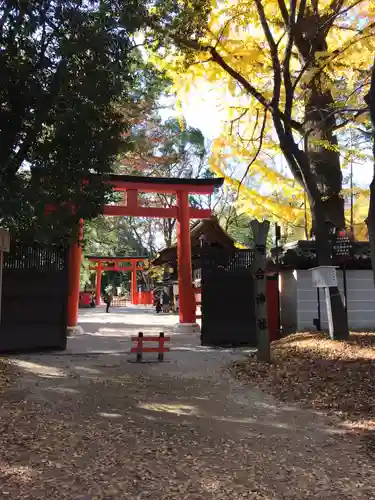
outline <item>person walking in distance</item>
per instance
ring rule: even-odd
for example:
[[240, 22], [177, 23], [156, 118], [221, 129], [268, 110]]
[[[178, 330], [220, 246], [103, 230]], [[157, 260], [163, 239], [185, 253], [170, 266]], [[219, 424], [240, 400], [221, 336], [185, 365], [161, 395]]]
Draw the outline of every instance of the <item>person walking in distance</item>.
[[111, 292], [107, 292], [104, 298], [104, 301], [106, 305], [106, 313], [109, 313], [109, 309], [111, 305], [112, 301], [112, 296]]
[[169, 291], [167, 287], [165, 287], [162, 294], [162, 306], [164, 314], [169, 312], [170, 304], [170, 300]]
[[159, 297], [156, 301], [156, 313], [160, 313], [162, 309], [161, 302], [160, 303], [160, 299]]

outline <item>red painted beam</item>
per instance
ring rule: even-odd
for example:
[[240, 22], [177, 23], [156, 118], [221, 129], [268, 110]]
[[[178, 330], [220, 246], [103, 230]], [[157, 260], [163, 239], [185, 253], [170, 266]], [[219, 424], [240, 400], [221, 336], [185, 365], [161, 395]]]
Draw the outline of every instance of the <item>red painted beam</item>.
[[[132, 267], [124, 267], [112, 266], [114, 267], [108, 266], [103, 266], [100, 268], [102, 272], [108, 271], [127, 272], [132, 270]], [[91, 266], [90, 265], [89, 270], [96, 270], [99, 268], [97, 267]], [[136, 268], [136, 271], [145, 271], [145, 268]]]
[[[142, 352], [145, 353], [166, 353], [170, 351], [169, 348], [165, 347], [154, 347], [156, 348], [148, 347], [142, 347]], [[130, 352], [133, 353], [138, 353], [139, 351], [138, 347], [133, 347]]]
[[[103, 214], [109, 216], [127, 216], [140, 217], [163, 218], [178, 218], [178, 207], [169, 207], [165, 208], [161, 207], [143, 207], [134, 205], [130, 207], [126, 206], [112, 205], [105, 205], [104, 208]], [[212, 215], [211, 209], [189, 208], [189, 215], [190, 219], [210, 219]], [[45, 206], [46, 213], [50, 213], [57, 209], [55, 206], [51, 204]]]
[[[165, 341], [170, 341], [170, 336], [165, 336], [163, 337], [157, 336], [153, 335], [155, 336], [144, 336], [140, 338], [144, 341], [148, 341], [153, 342], [153, 341], [158, 342], [160, 343], [160, 339], [162, 339]], [[139, 338], [138, 336], [132, 336], [131, 339], [134, 342], [138, 342]]]
[[90, 256], [86, 258], [91, 262], [103, 262], [101, 263], [110, 262], [126, 262], [135, 261], [142, 261], [149, 260], [149, 257], [134, 257], [130, 256], [124, 257], [90, 257]]
[[190, 206], [189, 211], [189, 218], [192, 219], [210, 219], [212, 216], [212, 211], [211, 209], [207, 209], [191, 208]]
[[112, 205], [104, 205], [104, 215], [109, 216], [126, 216], [141, 217], [164, 218], [177, 218], [177, 207], [166, 208], [150, 207], [132, 207]]
[[[176, 207], [163, 208], [155, 207], [137, 207], [133, 208], [125, 206], [111, 205], [105, 205], [104, 208], [103, 214], [109, 216], [127, 216], [140, 217], [163, 218], [178, 218], [178, 208]], [[212, 215], [212, 211], [209, 209], [189, 208], [189, 217], [192, 219], [209, 219]]]
[[215, 187], [212, 185], [201, 185], [189, 184], [185, 185], [177, 184], [154, 184], [143, 182], [137, 182], [137, 183], [118, 180], [114, 181], [108, 181], [108, 183], [112, 185], [115, 191], [136, 190], [140, 192], [165, 193], [175, 193], [184, 191], [193, 194], [213, 194]]

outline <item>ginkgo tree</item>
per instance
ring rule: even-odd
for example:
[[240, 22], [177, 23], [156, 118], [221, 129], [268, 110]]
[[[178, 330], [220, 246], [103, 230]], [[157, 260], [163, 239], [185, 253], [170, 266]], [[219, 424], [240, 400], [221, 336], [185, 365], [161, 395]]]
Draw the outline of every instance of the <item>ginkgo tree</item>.
[[[222, 135], [216, 143], [216, 152], [212, 160], [213, 168], [219, 173], [225, 173], [226, 162], [236, 153], [248, 162], [242, 177], [231, 182], [238, 185], [249, 175], [260, 175], [284, 187], [284, 196], [306, 192], [310, 207], [319, 265], [331, 264], [330, 230], [345, 228], [344, 203], [342, 192], [342, 172], [340, 158], [340, 133], [345, 135], [345, 127], [366, 117], [367, 108], [362, 101], [369, 81], [369, 71], [375, 46], [375, 2], [367, 0], [212, 0], [208, 16], [206, 0], [192, 0], [185, 3], [173, 2], [175, 10], [169, 24], [154, 24], [154, 30], [161, 34], [157, 45], [154, 38], [150, 45], [154, 51], [156, 63], [166, 68], [174, 82], [181, 99], [188, 98], [192, 86], [208, 85], [221, 96], [221, 106], [227, 117]], [[348, 334], [346, 317], [338, 288], [332, 288], [330, 293], [336, 338], [345, 338]], [[186, 35], [178, 21], [202, 7], [202, 29], [195, 28], [196, 36]], [[280, 174], [272, 165], [272, 161], [280, 152], [285, 159], [293, 178]], [[259, 194], [246, 192], [248, 196], [259, 203], [264, 203]], [[293, 217], [293, 206], [287, 210], [288, 217]], [[157, 20], [157, 7], [152, 13]]]

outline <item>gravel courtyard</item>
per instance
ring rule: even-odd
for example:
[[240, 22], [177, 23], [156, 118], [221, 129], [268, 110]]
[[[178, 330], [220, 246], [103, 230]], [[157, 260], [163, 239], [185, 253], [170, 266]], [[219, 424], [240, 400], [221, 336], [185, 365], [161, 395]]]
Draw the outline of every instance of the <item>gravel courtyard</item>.
[[11, 356], [7, 358], [18, 373], [14, 385], [1, 396], [0, 419], [0, 498], [47, 500], [125, 500], [148, 499], [152, 500], [291, 499], [352, 500], [375, 499], [375, 464], [361, 451], [359, 439], [338, 421], [311, 411], [281, 404], [265, 394], [242, 385], [223, 370], [232, 361], [243, 358], [247, 351], [201, 348], [198, 336], [172, 335], [172, 349], [164, 363], [154, 362], [156, 355], [149, 355], [149, 362], [137, 364], [129, 353], [129, 336], [140, 331], [146, 333], [171, 332], [176, 316], [156, 315], [152, 309], [133, 308], [114, 310], [108, 315], [101, 309], [83, 311], [79, 321], [85, 332], [69, 339], [67, 352]]

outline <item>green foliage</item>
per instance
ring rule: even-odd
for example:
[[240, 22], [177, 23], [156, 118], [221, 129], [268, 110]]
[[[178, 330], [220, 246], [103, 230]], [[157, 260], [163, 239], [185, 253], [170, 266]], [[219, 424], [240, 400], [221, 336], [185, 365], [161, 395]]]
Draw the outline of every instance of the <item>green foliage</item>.
[[95, 219], [86, 223], [84, 235], [84, 250], [86, 255], [120, 256], [139, 255], [145, 255], [146, 251], [135, 237], [129, 223], [129, 218], [119, 217], [108, 217], [100, 216]]
[[221, 212], [219, 216], [219, 220], [221, 225], [228, 234], [234, 239], [236, 243], [249, 248], [253, 248], [253, 238], [250, 226], [251, 216], [245, 213], [239, 213], [234, 205], [226, 204], [221, 208]]
[[[205, 33], [209, 14], [211, 10], [211, 0], [191, 0], [188, 2], [182, 2], [178, 0], [154, 0], [153, 6], [149, 20], [149, 28], [147, 32], [146, 42], [155, 50], [162, 48], [175, 46], [177, 41], [184, 45], [186, 40], [191, 40], [198, 41]], [[194, 50], [188, 44], [184, 46], [187, 55], [191, 55], [184, 61], [184, 65], [194, 60], [195, 55]]]
[[[129, 147], [123, 134], [129, 127], [118, 107], [119, 103], [130, 102], [134, 96], [134, 88], [139, 80], [135, 68], [140, 58], [133, 49], [132, 35], [142, 26], [144, 13], [138, 0], [127, 2], [123, 8], [118, 2], [105, 1], [84, 3], [72, 0], [30, 0], [24, 3], [9, 0], [1, 3], [0, 12], [0, 217], [2, 223], [19, 233], [27, 231], [43, 236], [47, 227], [59, 233], [59, 237], [68, 235], [81, 216], [88, 220], [96, 215], [109, 192], [102, 182], [102, 176], [112, 171], [114, 161], [119, 150]], [[66, 205], [47, 218], [43, 217], [45, 203], [62, 203], [71, 201], [76, 208], [74, 215]]]

